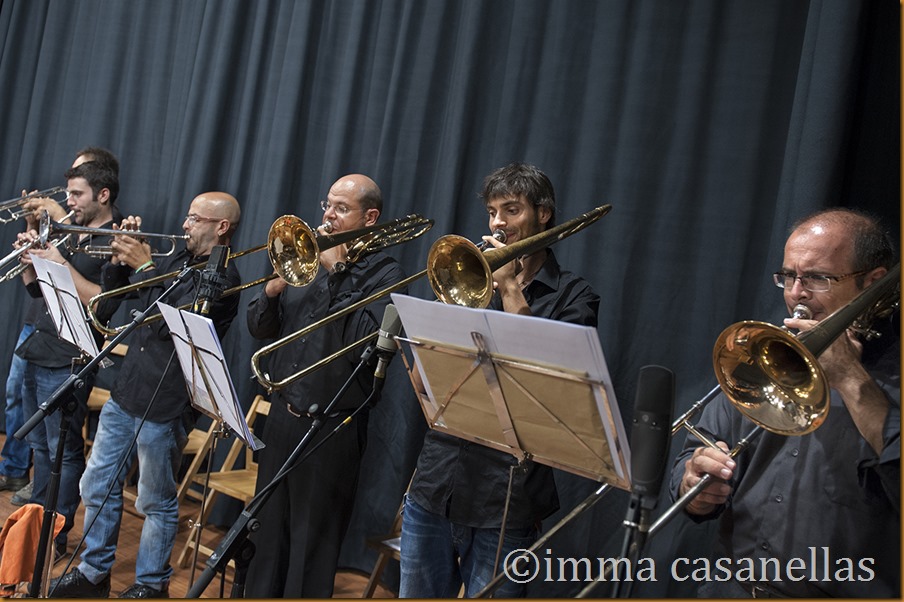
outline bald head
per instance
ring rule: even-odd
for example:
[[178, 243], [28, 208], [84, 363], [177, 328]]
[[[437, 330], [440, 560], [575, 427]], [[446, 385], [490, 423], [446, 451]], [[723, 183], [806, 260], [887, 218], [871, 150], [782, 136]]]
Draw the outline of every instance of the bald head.
[[348, 198], [353, 199], [358, 201], [362, 209], [376, 209], [381, 213], [383, 203], [382, 198], [382, 194], [376, 183], [370, 177], [360, 174], [352, 174], [341, 177], [330, 187], [330, 193]]
[[852, 271], [863, 271], [881, 267], [890, 268], [895, 259], [894, 243], [875, 217], [857, 210], [844, 208], [830, 208], [804, 218], [795, 224], [790, 237], [805, 237], [830, 239], [838, 252], [848, 257]]
[[204, 208], [204, 215], [209, 217], [227, 220], [230, 225], [230, 231], [234, 231], [239, 225], [241, 214], [239, 203], [235, 197], [225, 192], [214, 191], [200, 194], [194, 199], [193, 203], [198, 202], [200, 206]]
[[238, 202], [232, 195], [224, 192], [205, 192], [195, 197], [190, 204], [188, 215], [183, 223], [183, 229], [188, 236], [185, 247], [195, 257], [208, 255], [215, 245], [229, 245], [240, 220], [240, 210]]

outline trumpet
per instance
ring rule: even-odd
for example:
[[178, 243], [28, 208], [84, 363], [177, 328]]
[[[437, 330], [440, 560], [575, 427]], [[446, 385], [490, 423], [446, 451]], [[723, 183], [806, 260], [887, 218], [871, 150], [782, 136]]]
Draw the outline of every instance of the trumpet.
[[[53, 187], [47, 189], [26, 194], [15, 198], [0, 202], [0, 223], [6, 224], [24, 217], [31, 211], [24, 209], [24, 205], [28, 202], [34, 199], [45, 197], [51, 198], [62, 206], [65, 204], [68, 198], [68, 192], [66, 188], [60, 187]], [[64, 196], [61, 200], [53, 199], [54, 195], [63, 194]]]
[[[261, 366], [262, 358], [287, 345], [392, 293], [427, 275], [438, 297], [442, 302], [479, 307], [471, 304], [478, 296], [475, 291], [481, 290], [480, 307], [486, 307], [492, 295], [492, 271], [519, 256], [535, 252], [579, 231], [598, 220], [611, 209], [611, 205], [604, 205], [555, 227], [502, 248], [496, 248], [483, 252], [479, 246], [461, 236], [449, 235], [440, 238], [431, 247], [425, 269], [354, 303], [343, 309], [261, 348], [252, 355], [251, 367], [255, 377], [268, 392], [283, 388], [315, 371], [358, 346], [377, 338], [378, 332], [372, 333], [323, 358], [295, 373], [275, 381]], [[493, 237], [504, 242], [505, 232], [494, 231]], [[442, 284], [434, 287], [434, 281]]]
[[[155, 251], [151, 253], [151, 257], [163, 257], [173, 255], [178, 240], [188, 240], [188, 235], [174, 235], [151, 233], [135, 230], [118, 230], [65, 224], [51, 220], [47, 212], [43, 210], [40, 221], [39, 237], [42, 244], [46, 244], [51, 238], [61, 235], [66, 235], [74, 233], [101, 236], [128, 236], [145, 239], [150, 238], [169, 241], [169, 248], [165, 251]], [[67, 242], [67, 249], [71, 252], [79, 252], [99, 257], [113, 255], [112, 245], [96, 245], [76, 246], [72, 245]], [[63, 239], [68, 240], [68, 236]]]
[[[7, 265], [15, 261], [16, 265], [0, 278], [0, 282], [6, 282], [13, 279], [22, 273], [28, 267], [17, 260], [25, 253], [37, 246], [45, 246], [47, 241], [43, 242], [38, 238], [11, 252], [0, 260], [0, 271], [6, 268]], [[58, 248], [66, 242], [65, 237], [54, 240], [52, 244]], [[75, 211], [70, 211], [63, 219], [71, 219]]]

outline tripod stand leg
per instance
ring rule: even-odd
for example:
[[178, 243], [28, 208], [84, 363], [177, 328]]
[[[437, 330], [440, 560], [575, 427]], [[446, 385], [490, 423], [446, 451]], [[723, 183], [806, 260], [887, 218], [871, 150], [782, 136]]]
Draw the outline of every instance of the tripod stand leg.
[[70, 397], [61, 407], [61, 416], [57, 447], [54, 456], [44, 504], [44, 512], [32, 580], [29, 590], [29, 597], [39, 597], [45, 594], [42, 590], [42, 586], [45, 582], [45, 567], [48, 578], [53, 565], [49, 555], [52, 549], [51, 540], [56, 517], [56, 507], [58, 502], [62, 468], [69, 426], [77, 401], [74, 397]]

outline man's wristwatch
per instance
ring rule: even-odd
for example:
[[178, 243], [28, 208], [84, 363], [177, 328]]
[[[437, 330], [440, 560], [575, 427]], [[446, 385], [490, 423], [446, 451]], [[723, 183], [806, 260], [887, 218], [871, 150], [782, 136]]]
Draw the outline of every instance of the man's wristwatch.
[[339, 261], [335, 263], [330, 271], [331, 274], [341, 274], [347, 270], [347, 263]]

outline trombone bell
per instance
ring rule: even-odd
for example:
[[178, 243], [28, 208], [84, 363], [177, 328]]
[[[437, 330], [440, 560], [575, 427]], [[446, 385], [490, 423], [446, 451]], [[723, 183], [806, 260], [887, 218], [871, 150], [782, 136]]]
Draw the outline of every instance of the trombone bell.
[[319, 268], [319, 247], [316, 241], [316, 234], [305, 222], [296, 216], [284, 215], [279, 218], [272, 224], [268, 236], [267, 248], [270, 262], [278, 274], [292, 286], [300, 287], [309, 284], [315, 277]]
[[723, 331], [715, 343], [713, 354], [713, 365], [721, 388], [739, 411], [756, 424], [771, 432], [788, 436], [808, 434], [820, 426], [827, 416], [830, 398], [826, 377], [814, 354], [791, 333], [765, 322], [743, 321], [730, 326]]

